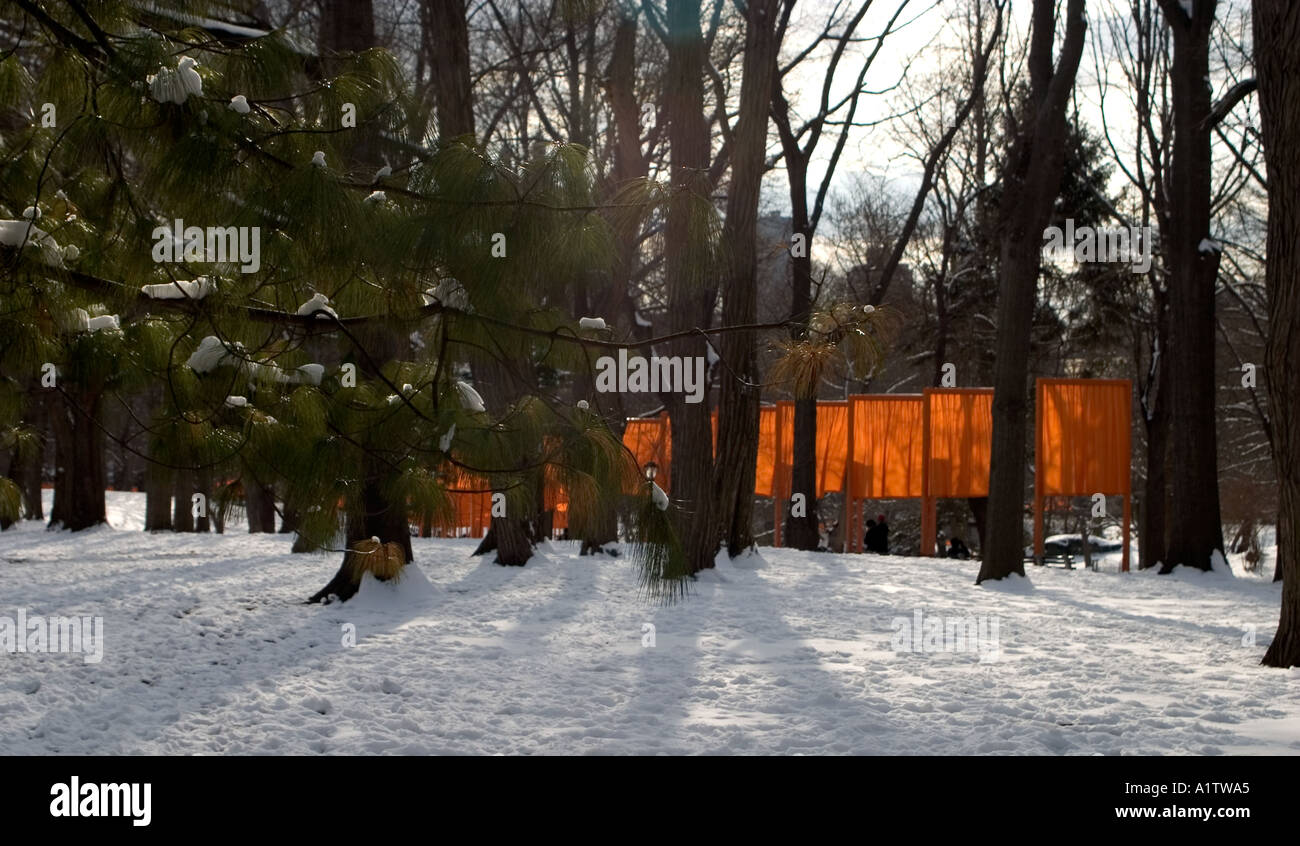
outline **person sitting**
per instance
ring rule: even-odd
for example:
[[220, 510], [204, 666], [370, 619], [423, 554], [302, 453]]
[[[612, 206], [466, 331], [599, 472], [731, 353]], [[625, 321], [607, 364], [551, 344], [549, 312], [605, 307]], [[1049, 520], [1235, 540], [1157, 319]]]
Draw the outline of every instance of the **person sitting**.
[[971, 559], [971, 553], [969, 549], [960, 538], [955, 537], [948, 540], [949, 547], [948, 552], [948, 557], [960, 559]]

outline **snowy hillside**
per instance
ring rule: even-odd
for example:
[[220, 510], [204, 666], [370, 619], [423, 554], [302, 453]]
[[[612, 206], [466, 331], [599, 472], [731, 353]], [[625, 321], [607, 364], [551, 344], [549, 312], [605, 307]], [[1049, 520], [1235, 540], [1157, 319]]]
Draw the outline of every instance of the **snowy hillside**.
[[[627, 558], [579, 558], [576, 544], [553, 544], [524, 568], [504, 568], [470, 556], [474, 541], [414, 540], [418, 569], [398, 588], [368, 583], [350, 604], [323, 607], [300, 604], [333, 575], [339, 556], [290, 555], [290, 535], [150, 535], [140, 532], [142, 495], [109, 494], [111, 528], [52, 535], [34, 523], [0, 534], [0, 615], [102, 615], [107, 643], [98, 665], [71, 654], [0, 654], [0, 754], [265, 753], [724, 753], [1029, 754], [1300, 753], [1300, 670], [1266, 670], [1257, 665], [1278, 623], [1279, 588], [1262, 576], [1117, 574], [1037, 567], [1028, 583], [975, 588], [976, 562], [764, 551], [765, 560], [723, 564], [700, 579], [688, 600], [674, 607], [651, 607], [635, 597], [636, 576]], [[899, 651], [899, 636], [921, 617], [996, 622], [996, 642], [982, 652]], [[352, 623], [357, 645], [342, 645]]]

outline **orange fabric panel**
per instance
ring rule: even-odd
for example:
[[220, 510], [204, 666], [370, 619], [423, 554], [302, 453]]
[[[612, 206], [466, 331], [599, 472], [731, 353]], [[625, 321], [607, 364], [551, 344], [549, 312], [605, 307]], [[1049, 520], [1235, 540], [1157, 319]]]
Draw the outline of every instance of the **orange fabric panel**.
[[567, 529], [569, 525], [568, 517], [569, 509], [569, 502], [567, 491], [562, 483], [556, 478], [558, 474], [553, 467], [548, 466], [545, 473], [544, 500], [543, 509], [552, 511], [552, 529], [557, 530]]
[[446, 536], [458, 537], [466, 530], [471, 537], [481, 537], [490, 525], [491, 493], [486, 490], [488, 484], [486, 480], [464, 473], [460, 473], [449, 480], [449, 495], [452, 505], [452, 512], [448, 519], [436, 521], [432, 526]]
[[755, 496], [771, 497], [773, 493], [773, 483], [776, 460], [776, 432], [777, 408], [773, 405], [760, 406], [758, 446], [756, 463]]
[[848, 441], [848, 401], [819, 401], [817, 405], [816, 454], [817, 458], [816, 479], [817, 490], [816, 495], [819, 499], [829, 491], [843, 491]]
[[778, 436], [775, 454], [773, 480], [774, 496], [788, 500], [791, 491], [794, 436], [794, 401], [780, 401], [777, 405], [777, 417], [776, 428]]
[[923, 392], [929, 415], [929, 453], [926, 457], [929, 480], [928, 496], [940, 498], [979, 497], [988, 495], [992, 435], [993, 389], [928, 388]]
[[1037, 493], [1042, 496], [1062, 495], [1127, 494], [1130, 488], [1132, 386], [1130, 380], [1039, 379], [1037, 383], [1037, 464], [1040, 474]]
[[852, 395], [854, 427], [853, 486], [852, 496], [857, 499], [909, 498], [922, 496], [923, 427], [923, 396], [915, 395]]
[[655, 418], [632, 418], [627, 420], [623, 436], [623, 444], [634, 454], [639, 469], [643, 472], [646, 464], [653, 460], [658, 466], [656, 482], [665, 492], [670, 492], [671, 430], [666, 414]]

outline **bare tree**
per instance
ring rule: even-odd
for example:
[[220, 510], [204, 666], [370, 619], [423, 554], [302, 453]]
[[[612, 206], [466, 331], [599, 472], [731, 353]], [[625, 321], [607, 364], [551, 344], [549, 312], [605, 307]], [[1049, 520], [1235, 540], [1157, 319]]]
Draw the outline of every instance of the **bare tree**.
[[1054, 68], [1053, 49], [1056, 33], [1056, 5], [1054, 0], [1034, 0], [1028, 61], [1029, 88], [1025, 102], [1020, 105], [1016, 130], [1003, 175], [999, 222], [1001, 283], [999, 291], [993, 413], [993, 433], [986, 540], [978, 582], [1024, 572], [1022, 552], [1028, 404], [1028, 361], [1030, 336], [1041, 258], [1041, 236], [1051, 214], [1063, 174], [1067, 125], [1066, 110], [1084, 47], [1085, 26], [1083, 0], [1069, 0], [1065, 12], [1065, 33], [1059, 57]]
[[[722, 315], [724, 325], [750, 325], [757, 320], [757, 215], [766, 148], [769, 105], [771, 101], [779, 43], [776, 29], [778, 0], [749, 0], [746, 9], [747, 24], [740, 109], [733, 135], [733, 150], [723, 240], [729, 250]], [[756, 349], [757, 335], [753, 330], [728, 334], [721, 341], [721, 357], [728, 371], [722, 381], [718, 425], [717, 493], [719, 513], [729, 554], [733, 556], [754, 545], [752, 532], [756, 458], [758, 446], [760, 388]]]
[[1278, 546], [1276, 566], [1283, 579], [1281, 611], [1277, 632], [1262, 661], [1266, 666], [1289, 667], [1300, 666], [1300, 377], [1300, 293], [1295, 282], [1300, 275], [1300, 122], [1300, 66], [1295, 45], [1300, 42], [1300, 6], [1255, 0], [1253, 26], [1255, 58], [1269, 186], [1268, 256], [1267, 271], [1270, 330], [1267, 354], [1268, 381], [1272, 413], [1272, 441], [1280, 491], [1277, 534]]
[[[902, 0], [864, 58], [850, 92], [837, 98], [832, 96], [836, 73], [873, 1], [866, 0], [847, 21], [841, 21], [834, 13], [812, 42], [791, 61], [778, 68], [778, 82], [773, 91], [772, 116], [780, 141], [790, 195], [793, 234], [797, 242], [791, 251], [793, 281], [791, 306], [792, 336], [797, 342], [806, 335], [814, 304], [812, 244], [823, 213], [831, 182], [855, 120], [869, 70], [886, 39], [894, 30], [909, 0]], [[804, 516], [795, 517], [792, 508], [786, 515], [786, 542], [798, 549], [816, 549], [820, 539], [816, 501], [816, 395], [795, 397], [793, 472], [790, 491], [805, 498]], [[834, 45], [825, 69], [815, 112], [799, 126], [783, 86], [785, 77], [823, 41]], [[814, 196], [809, 195], [809, 167], [821, 140], [829, 134], [835, 143]], [[783, 37], [794, 7], [793, 0], [786, 0], [778, 33]]]

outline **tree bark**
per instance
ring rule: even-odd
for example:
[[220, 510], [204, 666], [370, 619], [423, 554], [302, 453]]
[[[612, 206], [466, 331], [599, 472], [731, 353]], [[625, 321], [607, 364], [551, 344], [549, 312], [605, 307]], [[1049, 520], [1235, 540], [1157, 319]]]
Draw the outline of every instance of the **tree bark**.
[[[1147, 434], [1146, 475], [1143, 491], [1143, 508], [1139, 539], [1139, 569], [1148, 569], [1167, 560], [1168, 514], [1168, 488], [1167, 471], [1169, 456], [1169, 420], [1167, 395], [1168, 363], [1165, 344], [1161, 343], [1158, 348], [1161, 357], [1157, 365], [1158, 371], [1154, 393], [1151, 397], [1148, 416], [1143, 416]], [[1158, 336], [1167, 339], [1167, 332], [1158, 329]], [[1156, 320], [1166, 320], [1158, 315]]]
[[77, 531], [106, 523], [104, 437], [101, 427], [103, 389], [98, 386], [68, 386], [63, 393], [63, 402], [56, 403], [51, 415], [57, 461], [54, 494], [50, 522], [51, 526]]
[[425, 0], [429, 20], [435, 28], [440, 48], [433, 51], [432, 60], [439, 137], [446, 140], [463, 136], [473, 136], [475, 132], [468, 41], [468, 29], [465, 0]]
[[1277, 632], [1262, 661], [1267, 667], [1300, 667], [1300, 377], [1300, 288], [1296, 287], [1300, 274], [1300, 58], [1295, 47], [1300, 41], [1300, 4], [1255, 0], [1253, 7], [1253, 29], [1262, 132], [1269, 183], [1269, 208], [1266, 275], [1268, 294], [1269, 334], [1266, 355], [1274, 460], [1279, 483], [1276, 570], [1283, 580], [1280, 617]]
[[196, 522], [193, 513], [193, 504], [192, 497], [196, 490], [195, 471], [181, 469], [174, 474], [174, 509], [172, 523], [173, 532], [196, 532]]
[[[668, 59], [664, 88], [664, 112], [669, 122], [672, 198], [665, 225], [668, 310], [673, 331], [709, 327], [716, 295], [706, 282], [707, 270], [700, 265], [708, 250], [699, 248], [708, 235], [692, 223], [697, 196], [707, 196], [710, 138], [703, 112], [704, 42], [700, 27], [701, 0], [669, 0], [667, 5]], [[666, 393], [664, 397], [670, 420], [673, 449], [671, 472], [674, 506], [672, 513], [686, 559], [693, 572], [713, 566], [719, 538], [718, 525], [714, 515], [714, 469], [711, 420], [707, 389], [701, 402], [688, 404], [683, 393]], [[669, 344], [669, 355], [680, 356], [684, 363], [707, 355], [704, 338], [695, 335]]]
[[[785, 523], [784, 538], [787, 546], [804, 550], [816, 550], [820, 537], [817, 520], [816, 479], [816, 396], [811, 397], [796, 397], [794, 414], [791, 494], [802, 494], [805, 500], [803, 517], [794, 517], [790, 502], [785, 504]], [[791, 155], [788, 143], [786, 149], [787, 174], [791, 187], [793, 233], [803, 237], [803, 249], [792, 254], [791, 334], [796, 340], [806, 336], [812, 302], [812, 269], [811, 252], [813, 235], [806, 196], [807, 162], [800, 154]]]
[[1170, 448], [1173, 461], [1169, 479], [1175, 506], [1169, 513], [1167, 554], [1161, 572], [1166, 573], [1179, 565], [1210, 570], [1213, 554], [1224, 549], [1218, 488], [1215, 348], [1216, 338], [1214, 292], [1220, 258], [1218, 250], [1201, 247], [1210, 236], [1212, 179], [1211, 132], [1212, 93], [1208, 83], [1210, 38], [1217, 0], [1195, 0], [1191, 18], [1176, 0], [1160, 0], [1173, 36], [1173, 57], [1170, 71], [1174, 129], [1173, 153], [1170, 168], [1170, 228], [1164, 240], [1169, 271], [1169, 379]]
[[276, 518], [274, 494], [272, 489], [261, 484], [249, 473], [245, 472], [241, 480], [244, 494], [249, 533], [274, 533]]
[[12, 456], [7, 475], [20, 490], [23, 500], [22, 520], [44, 520], [41, 488], [44, 465], [44, 453], [47, 439], [45, 431], [46, 419], [46, 395], [29, 390], [22, 422], [36, 432], [36, 443], [27, 455], [16, 453]]
[[[734, 134], [731, 178], [722, 240], [730, 251], [722, 311], [724, 325], [741, 325], [757, 323], [757, 215], [766, 144], [769, 108], [779, 42], [775, 31], [777, 0], [749, 0], [740, 109]], [[756, 351], [757, 333], [746, 331], [726, 334], [721, 341], [721, 358], [727, 369], [721, 382], [717, 445], [717, 482], [718, 512], [729, 554], [733, 557], [754, 546], [753, 519], [756, 456], [758, 446], [760, 393]]]
[[172, 530], [172, 496], [174, 484], [169, 470], [151, 462], [146, 470], [146, 508], [145, 531]]
[[1066, 132], [1066, 109], [1083, 49], [1085, 26], [1083, 0], [1069, 0], [1065, 15], [1065, 35], [1058, 64], [1053, 69], [1052, 54], [1056, 28], [1054, 0], [1034, 0], [1029, 58], [1030, 92], [1022, 110], [1004, 174], [1004, 191], [999, 212], [1000, 274], [993, 410], [993, 431], [989, 494], [988, 536], [977, 582], [1003, 578], [1015, 572], [1023, 577], [1024, 516], [1028, 403], [1028, 358], [1041, 257], [1042, 233], [1050, 218], [1063, 173]]

